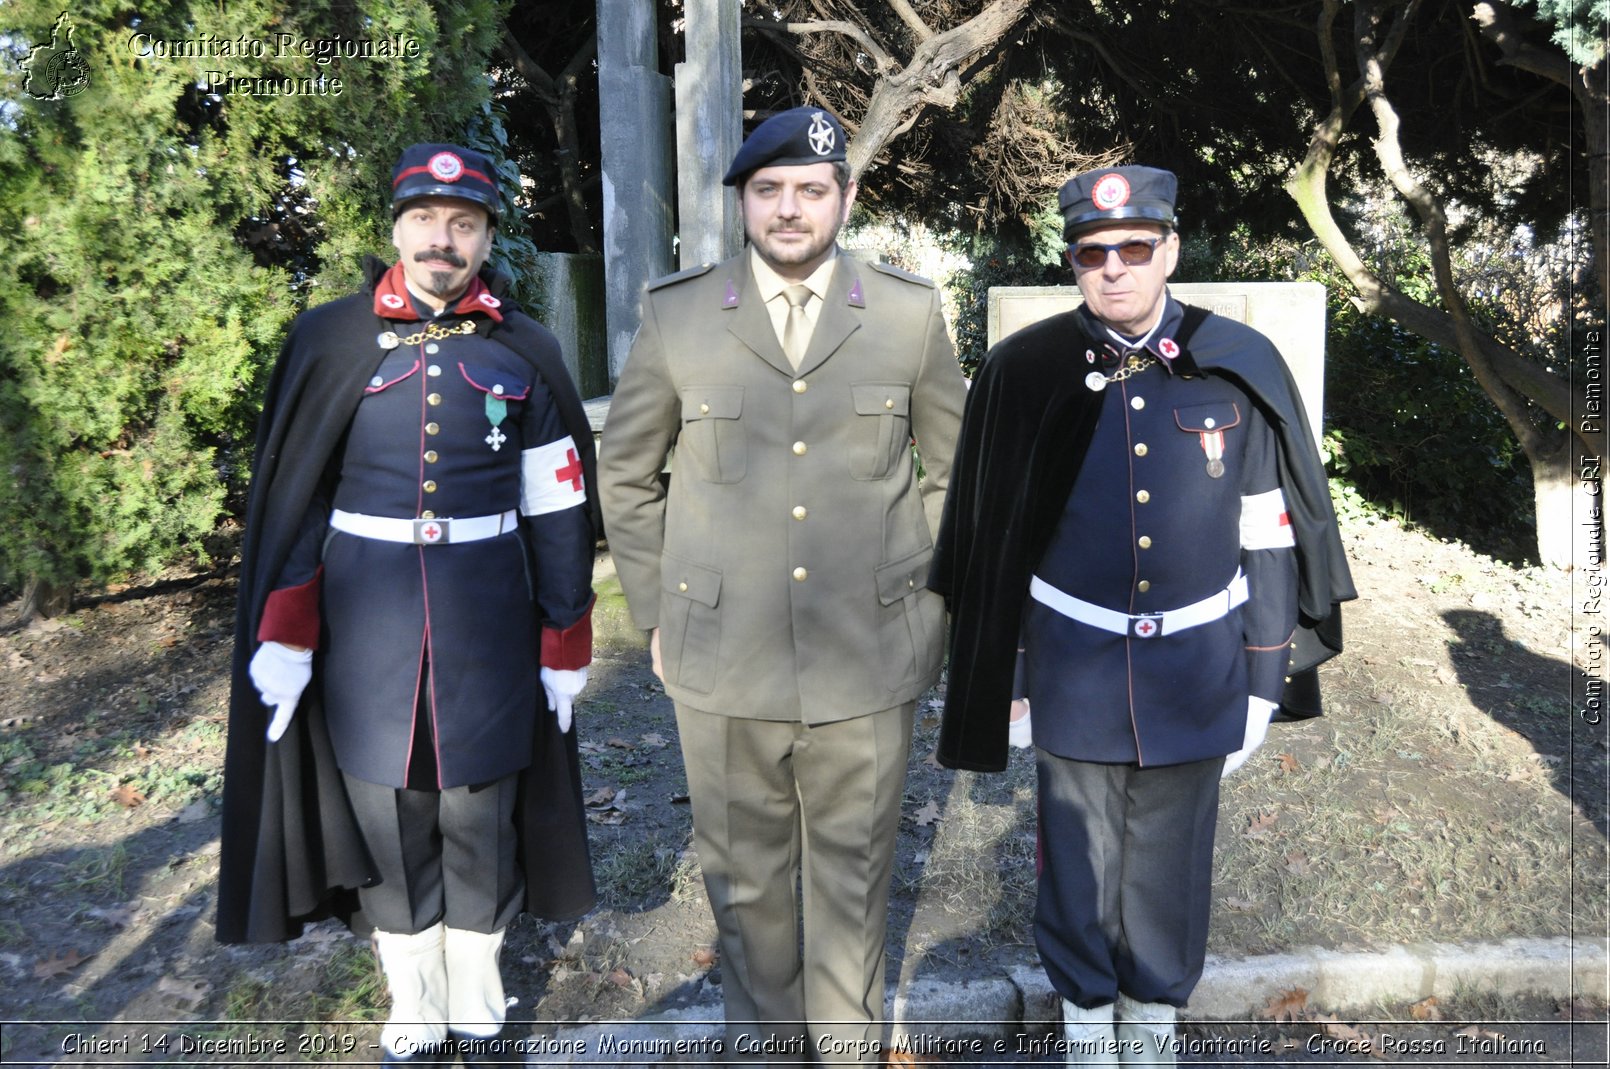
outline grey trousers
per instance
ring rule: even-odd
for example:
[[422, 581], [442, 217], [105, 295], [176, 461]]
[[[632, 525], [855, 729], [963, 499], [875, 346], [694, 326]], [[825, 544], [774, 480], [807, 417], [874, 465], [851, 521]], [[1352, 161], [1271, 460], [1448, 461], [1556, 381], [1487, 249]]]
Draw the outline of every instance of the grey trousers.
[[1085, 1009], [1114, 1002], [1120, 992], [1140, 1002], [1183, 1006], [1202, 975], [1212, 889], [1212, 855], [1222, 758], [1154, 768], [1074, 761], [1037, 749], [1041, 859], [1035, 927], [1037, 947], [1051, 983], [1063, 998]]
[[[694, 837], [718, 930], [729, 1064], [810, 1063], [815, 1051], [822, 1064], [882, 1064], [887, 918], [890, 877], [915, 708], [914, 702], [862, 717], [818, 726], [732, 717], [676, 706], [677, 719], [690, 790]], [[796, 887], [803, 887], [803, 910]]]
[[518, 913], [524, 896], [524, 881], [517, 862], [517, 844], [513, 818], [519, 775], [512, 775], [486, 784], [427, 791], [384, 786], [343, 775], [360, 831], [381, 878], [377, 883], [358, 889], [360, 904], [368, 921], [383, 931], [412, 935], [442, 920], [447, 926], [489, 934], [506, 927]]

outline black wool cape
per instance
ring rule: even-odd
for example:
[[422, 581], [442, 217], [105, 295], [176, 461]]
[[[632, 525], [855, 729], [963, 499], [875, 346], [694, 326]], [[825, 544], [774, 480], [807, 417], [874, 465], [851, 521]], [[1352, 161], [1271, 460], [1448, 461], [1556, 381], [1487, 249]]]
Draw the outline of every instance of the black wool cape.
[[[1008, 717], [1022, 612], [1033, 572], [1050, 541], [1086, 455], [1102, 406], [1102, 393], [1087, 388], [1080, 352], [1102, 346], [1082, 309], [1042, 320], [1004, 339], [989, 352], [971, 387], [928, 586], [945, 596], [951, 615], [947, 687], [937, 757], [947, 767], [996, 772], [1006, 766]], [[1172, 373], [1224, 375], [1245, 390], [1267, 417], [1279, 444], [1279, 474], [1295, 536], [1299, 567], [1299, 623], [1292, 677], [1280, 710], [1285, 719], [1319, 715], [1316, 666], [1342, 649], [1340, 602], [1356, 597], [1328, 492], [1327, 481], [1294, 380], [1274, 346], [1260, 334], [1232, 320], [1187, 305]]]
[[[359, 292], [304, 312], [294, 323], [273, 371], [258, 429], [239, 584], [224, 785], [216, 938], [223, 943], [286, 941], [300, 936], [303, 923], [337, 915], [360, 933], [370, 928], [357, 909], [356, 888], [374, 879], [373, 867], [356, 826], [328, 736], [315, 679], [280, 741], [269, 744], [264, 734], [273, 710], [264, 706], [247, 673], [263, 608], [295, 540], [306, 508], [344, 434], [384, 352], [375, 339], [391, 326], [373, 313], [374, 287], [388, 266], [371, 257], [364, 261], [366, 284]], [[596, 895], [586, 836], [575, 730], [562, 735], [547, 709], [538, 709], [532, 764], [521, 774], [516, 814], [528, 912], [552, 919], [571, 919], [592, 908]], [[596, 462], [589, 422], [552, 334], [504, 298], [501, 323], [479, 321], [481, 331], [530, 363], [549, 388], [583, 464], [589, 518], [595, 536], [602, 529], [596, 494]], [[482, 276], [500, 297], [504, 278]]]

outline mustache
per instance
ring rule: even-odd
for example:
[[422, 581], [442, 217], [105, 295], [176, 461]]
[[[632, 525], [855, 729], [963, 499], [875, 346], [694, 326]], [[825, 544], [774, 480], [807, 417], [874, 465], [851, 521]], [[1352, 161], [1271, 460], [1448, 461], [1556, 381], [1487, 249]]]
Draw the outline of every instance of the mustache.
[[452, 250], [442, 249], [428, 249], [416, 253], [415, 258], [417, 262], [436, 261], [441, 261], [457, 268], [467, 267], [467, 261]]

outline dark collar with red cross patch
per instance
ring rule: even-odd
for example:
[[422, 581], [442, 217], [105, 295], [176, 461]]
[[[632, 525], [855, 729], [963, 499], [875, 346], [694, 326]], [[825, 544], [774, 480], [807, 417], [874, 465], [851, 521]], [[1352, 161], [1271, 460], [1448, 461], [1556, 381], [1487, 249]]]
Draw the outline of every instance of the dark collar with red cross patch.
[[[373, 307], [374, 313], [382, 318], [403, 321], [416, 321], [423, 318], [415, 308], [405, 281], [402, 265], [398, 263], [391, 266], [375, 285]], [[502, 322], [501, 301], [492, 294], [480, 276], [472, 276], [468, 287], [446, 314], [461, 315], [483, 313], [496, 322]]]

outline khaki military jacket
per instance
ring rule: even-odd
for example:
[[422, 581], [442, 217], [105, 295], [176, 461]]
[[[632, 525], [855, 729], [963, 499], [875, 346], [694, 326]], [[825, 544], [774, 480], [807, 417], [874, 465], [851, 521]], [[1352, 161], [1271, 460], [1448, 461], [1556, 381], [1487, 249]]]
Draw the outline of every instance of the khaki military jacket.
[[[599, 477], [608, 540], [635, 624], [659, 629], [667, 692], [678, 702], [710, 713], [821, 724], [863, 715], [916, 699], [938, 677], [945, 621], [942, 598], [924, 588], [966, 392], [932, 282], [841, 255], [801, 367], [791, 368], [756, 288], [746, 252], [722, 264], [687, 271], [652, 284], [644, 296], [642, 321], [603, 430]], [[914, 438], [926, 473], [919, 487], [911, 445]], [[672, 464], [668, 490], [660, 477], [668, 455]]]

